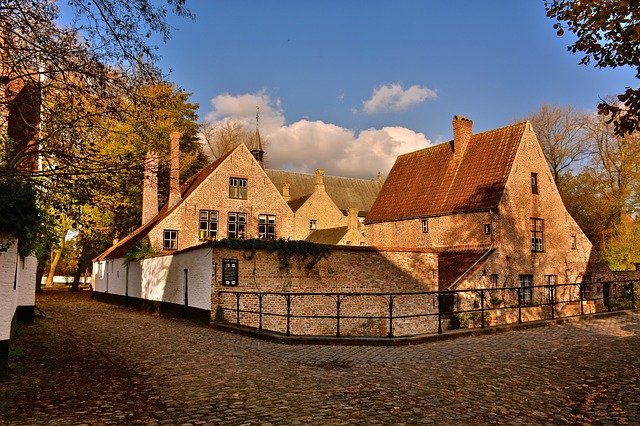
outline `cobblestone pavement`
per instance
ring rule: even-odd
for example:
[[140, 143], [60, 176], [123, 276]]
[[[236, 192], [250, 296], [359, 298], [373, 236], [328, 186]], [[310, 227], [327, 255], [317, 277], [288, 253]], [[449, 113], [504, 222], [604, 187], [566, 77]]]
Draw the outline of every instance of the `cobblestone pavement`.
[[632, 314], [505, 333], [398, 347], [284, 345], [217, 331], [212, 328], [160, 317], [88, 300], [87, 294], [60, 293], [38, 296], [37, 305], [47, 313], [48, 319], [38, 319], [34, 327], [21, 327], [22, 335], [15, 340], [23, 354], [11, 363], [10, 380], [0, 384], [0, 424], [324, 424], [640, 424], [640, 314]]

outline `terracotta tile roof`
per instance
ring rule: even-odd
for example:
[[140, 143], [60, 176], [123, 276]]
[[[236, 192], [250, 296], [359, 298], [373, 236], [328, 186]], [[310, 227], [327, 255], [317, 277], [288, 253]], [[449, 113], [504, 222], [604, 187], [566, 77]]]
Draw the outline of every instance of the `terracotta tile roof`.
[[463, 212], [485, 210], [496, 208], [500, 200], [527, 122], [513, 125], [477, 134], [472, 135], [467, 149], [461, 160], [455, 160], [453, 154], [453, 141], [399, 156], [366, 219], [365, 223], [391, 221]]
[[[357, 179], [353, 178], [330, 176], [324, 176], [325, 189], [327, 193], [339, 209], [346, 211], [350, 207], [358, 208], [359, 212], [366, 214], [371, 208], [380, 190], [379, 185], [376, 180]], [[290, 194], [292, 201], [312, 194], [315, 188], [315, 175], [302, 173], [268, 169], [264, 170], [281, 194], [284, 183], [290, 183]]]
[[346, 233], [349, 227], [345, 226], [343, 227], [339, 227], [323, 229], [316, 230], [312, 232], [307, 236], [306, 241], [321, 244], [337, 245]]
[[93, 260], [103, 260], [124, 257], [129, 250], [145, 237], [146, 237], [153, 227], [168, 215], [172, 211], [182, 204], [182, 203], [205, 179], [219, 167], [222, 162], [232, 154], [236, 150], [233, 150], [216, 160], [188, 179], [182, 184], [180, 189], [181, 195], [181, 200], [169, 211], [167, 203], [161, 208], [157, 216], [153, 218], [150, 222], [139, 227], [130, 234], [109, 248]]

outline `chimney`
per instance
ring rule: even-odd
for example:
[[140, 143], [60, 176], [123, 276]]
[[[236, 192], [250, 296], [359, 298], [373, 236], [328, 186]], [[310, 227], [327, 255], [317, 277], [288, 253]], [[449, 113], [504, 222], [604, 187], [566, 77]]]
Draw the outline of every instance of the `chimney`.
[[284, 200], [288, 202], [289, 201], [291, 200], [290, 189], [290, 184], [288, 183], [284, 183], [282, 189], [282, 195]]
[[452, 122], [454, 139], [453, 143], [454, 159], [461, 159], [467, 149], [472, 133], [472, 120], [461, 116], [455, 115]]
[[157, 155], [153, 150], [149, 150], [145, 159], [144, 170], [142, 204], [142, 225], [146, 224], [158, 214], [158, 180], [157, 176], [158, 168], [158, 159]]
[[359, 209], [353, 207], [349, 207], [348, 210], [348, 230], [360, 230], [360, 222], [358, 217]]
[[324, 170], [322, 169], [316, 169], [315, 172], [316, 181], [315, 186], [316, 190], [323, 191], [325, 191], [324, 174]]
[[170, 178], [168, 208], [170, 209], [178, 203], [181, 199], [179, 176], [179, 164], [180, 150], [179, 143], [182, 134], [179, 132], [171, 132], [170, 137], [171, 141], [170, 150]]

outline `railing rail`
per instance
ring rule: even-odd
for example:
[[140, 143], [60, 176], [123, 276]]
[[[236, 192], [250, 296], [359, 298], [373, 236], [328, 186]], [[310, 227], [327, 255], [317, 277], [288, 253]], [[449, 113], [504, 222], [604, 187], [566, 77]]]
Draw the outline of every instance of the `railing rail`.
[[[283, 292], [219, 290], [217, 294], [220, 301], [216, 318], [240, 326], [252, 327], [260, 331], [266, 330], [277, 331], [273, 325], [264, 325], [269, 321], [281, 324], [286, 335], [291, 335], [293, 321], [329, 321], [334, 325], [330, 333], [309, 333], [303, 330], [295, 335], [318, 334], [340, 337], [345, 335], [345, 326], [349, 320], [359, 321], [363, 324], [373, 321], [386, 322], [386, 337], [397, 337], [398, 326], [404, 326], [403, 337], [422, 333], [411, 334], [411, 325], [424, 321], [433, 323], [432, 333], [442, 334], [448, 328], [484, 327], [505, 323], [520, 323], [537, 320], [589, 315], [593, 313], [636, 308], [636, 299], [640, 294], [640, 280], [617, 281], [544, 285], [517, 287], [486, 288], [442, 291], [396, 292]], [[376, 333], [366, 332], [360, 336], [383, 336], [383, 330]], [[375, 308], [366, 309], [372, 299], [376, 300]], [[351, 301], [351, 310], [345, 309], [346, 301]], [[312, 322], [306, 329], [315, 330]], [[322, 313], [314, 313], [314, 309], [320, 309]]]

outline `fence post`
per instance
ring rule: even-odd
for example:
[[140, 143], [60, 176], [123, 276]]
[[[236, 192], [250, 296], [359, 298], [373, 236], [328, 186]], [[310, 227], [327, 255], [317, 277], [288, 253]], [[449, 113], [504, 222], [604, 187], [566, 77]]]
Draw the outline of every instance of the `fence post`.
[[393, 337], [393, 303], [394, 297], [393, 295], [389, 295], [389, 330], [388, 337]]
[[522, 322], [522, 317], [521, 312], [522, 302], [523, 290], [521, 287], [517, 289], [518, 299], [518, 324], [521, 324]]
[[581, 316], [585, 315], [584, 314], [583, 294], [584, 288], [584, 283], [581, 283], [579, 287], [579, 296]]
[[291, 305], [291, 295], [287, 293], [286, 298], [286, 306], [287, 310], [286, 319], [286, 335], [289, 336], [290, 334], [290, 325]]
[[263, 316], [262, 307], [263, 294], [258, 292], [259, 307], [259, 329], [261, 332], [263, 327], [262, 324], [262, 314]]
[[551, 314], [551, 318], [555, 320], [555, 286], [551, 285], [550, 286], [550, 294]]
[[236, 293], [236, 316], [237, 318], [236, 322], [239, 327], [240, 323], [240, 293]]
[[485, 324], [484, 307], [484, 289], [481, 289], [480, 292], [481, 301], [480, 305], [481, 309], [481, 328], [485, 328]]
[[340, 294], [336, 294], [336, 322], [337, 320], [336, 329], [336, 337], [340, 337], [340, 302], [341, 302], [340, 298]]
[[443, 330], [442, 329], [442, 323], [441, 304], [441, 298], [442, 296], [440, 292], [437, 293], [437, 298], [438, 304], [437, 302], [438, 316], [438, 334], [442, 334]]

